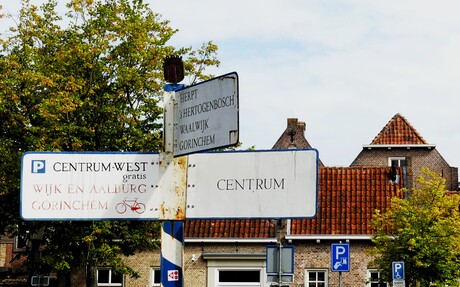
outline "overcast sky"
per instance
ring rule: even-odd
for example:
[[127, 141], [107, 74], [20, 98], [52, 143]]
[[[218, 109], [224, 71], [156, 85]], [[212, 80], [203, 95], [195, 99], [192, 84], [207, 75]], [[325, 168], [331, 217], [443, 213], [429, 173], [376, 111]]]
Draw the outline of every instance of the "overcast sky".
[[[270, 149], [285, 129], [289, 117], [306, 122], [306, 137], [312, 146], [317, 149], [324, 164], [331, 166], [349, 166], [365, 144], [369, 144], [392, 117], [400, 112], [429, 143], [434, 145], [450, 165], [460, 167], [460, 116], [458, 112], [460, 100], [460, 1], [454, 0], [429, 1], [425, 0], [346, 0], [267, 0], [249, 1], [245, 0], [223, 1], [199, 0], [148, 0], [152, 9], [170, 21], [170, 26], [179, 30], [170, 44], [179, 47], [190, 46], [197, 48], [211, 40], [219, 47], [218, 56], [222, 66], [210, 71], [217, 76], [235, 71], [239, 74], [240, 126], [240, 140], [245, 148], [254, 145], [259, 149]], [[13, 14], [18, 8], [16, 1], [1, 0], [3, 5]]]

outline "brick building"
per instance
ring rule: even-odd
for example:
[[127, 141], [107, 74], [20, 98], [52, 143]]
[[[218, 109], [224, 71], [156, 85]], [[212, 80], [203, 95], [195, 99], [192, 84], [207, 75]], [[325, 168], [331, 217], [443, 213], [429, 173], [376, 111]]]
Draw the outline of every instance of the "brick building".
[[407, 120], [401, 114], [396, 114], [385, 126], [369, 145], [364, 145], [363, 149], [352, 163], [351, 167], [362, 166], [401, 166], [404, 170], [408, 189], [414, 186], [416, 177], [421, 173], [422, 167], [428, 167], [433, 171], [442, 174], [446, 181], [446, 186], [447, 190], [457, 190], [458, 186], [458, 168], [450, 166], [438, 151], [436, 145], [427, 143], [424, 139]]

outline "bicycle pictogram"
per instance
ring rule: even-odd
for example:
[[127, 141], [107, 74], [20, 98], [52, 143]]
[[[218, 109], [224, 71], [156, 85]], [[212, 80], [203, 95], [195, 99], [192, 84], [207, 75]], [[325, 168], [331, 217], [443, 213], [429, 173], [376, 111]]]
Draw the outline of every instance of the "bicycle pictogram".
[[140, 214], [144, 213], [146, 208], [145, 209], [145, 204], [142, 203], [137, 201], [138, 199], [139, 198], [129, 199], [125, 198], [124, 200], [116, 205], [116, 211], [120, 214], [121, 214], [125, 213], [128, 209], [128, 208], [132, 211], [137, 213]]

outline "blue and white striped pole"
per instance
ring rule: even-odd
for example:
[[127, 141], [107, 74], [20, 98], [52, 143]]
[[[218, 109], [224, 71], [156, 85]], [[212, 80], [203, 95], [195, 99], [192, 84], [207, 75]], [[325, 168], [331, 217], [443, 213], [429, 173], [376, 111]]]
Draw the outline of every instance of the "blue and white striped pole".
[[184, 221], [162, 221], [161, 242], [161, 286], [166, 287], [184, 287], [183, 272], [183, 261], [184, 239]]

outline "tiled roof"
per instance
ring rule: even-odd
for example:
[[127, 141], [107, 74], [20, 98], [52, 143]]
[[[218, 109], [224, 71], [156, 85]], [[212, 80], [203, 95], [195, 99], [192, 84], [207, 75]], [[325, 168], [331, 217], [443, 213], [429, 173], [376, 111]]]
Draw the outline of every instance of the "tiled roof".
[[[371, 235], [371, 230], [370, 226], [371, 218], [377, 208], [384, 212], [389, 205], [392, 197], [396, 196], [400, 197], [404, 196], [398, 190], [403, 187], [402, 177], [399, 184], [389, 182], [390, 167], [322, 167], [319, 171], [318, 209], [316, 218], [312, 219], [295, 219], [291, 221], [291, 235], [337, 235], [342, 234]], [[401, 171], [397, 169], [399, 175]]]
[[[318, 178], [318, 207], [317, 216], [313, 219], [292, 219], [290, 235], [367, 235], [371, 235], [370, 221], [376, 209], [384, 211], [389, 205], [392, 197], [397, 196], [402, 197], [402, 193], [397, 191], [404, 186], [402, 177], [398, 183], [391, 183], [389, 179], [391, 167], [320, 167]], [[276, 237], [276, 221], [260, 219], [254, 220], [247, 219], [241, 220], [235, 219], [233, 220], [187, 220], [185, 226], [185, 238], [251, 238], [256, 239]], [[401, 170], [397, 169], [397, 174], [401, 174]]]
[[402, 115], [398, 113], [391, 119], [374, 139], [371, 143], [371, 145], [407, 145], [428, 144], [408, 121]]
[[228, 220], [187, 220], [185, 224], [185, 238], [250, 238], [257, 239], [276, 238], [276, 225], [274, 221], [264, 219], [256, 220], [245, 219], [243, 220], [236, 219], [232, 220]]

